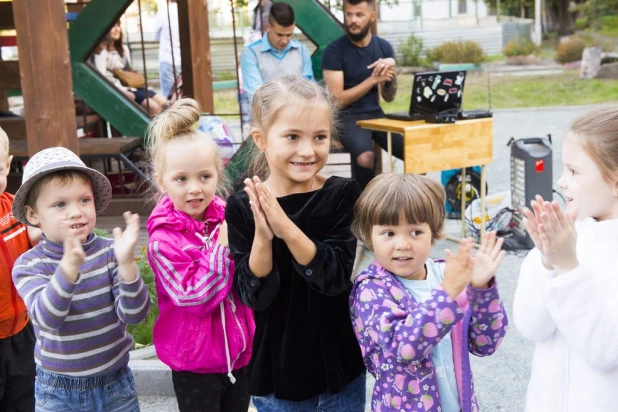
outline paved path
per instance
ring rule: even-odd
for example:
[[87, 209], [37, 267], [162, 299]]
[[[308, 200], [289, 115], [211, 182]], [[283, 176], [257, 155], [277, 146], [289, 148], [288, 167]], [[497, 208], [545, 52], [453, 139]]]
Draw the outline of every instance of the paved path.
[[[551, 134], [554, 142], [554, 183], [562, 171], [560, 160], [560, 146], [565, 131], [574, 118], [592, 108], [593, 107], [576, 107], [504, 110], [495, 110], [494, 135], [494, 163], [488, 167], [489, 194], [510, 189], [510, 149], [505, 145], [510, 138], [537, 137]], [[482, 411], [501, 411], [518, 412], [523, 410], [533, 348], [533, 344], [525, 340], [511, 324], [503, 344], [496, 354], [487, 358], [472, 358], [473, 371], [475, 375], [476, 391]], [[520, 265], [523, 259], [523, 254], [508, 254], [501, 266], [497, 275], [498, 284], [509, 315], [511, 315], [514, 294]], [[176, 411], [175, 398], [144, 397], [140, 402], [144, 412]], [[431, 253], [435, 257], [442, 257], [445, 248], [454, 246], [450, 241], [439, 241]], [[457, 231], [457, 225], [452, 221], [448, 228]], [[371, 385], [367, 386], [367, 397], [371, 396]]]

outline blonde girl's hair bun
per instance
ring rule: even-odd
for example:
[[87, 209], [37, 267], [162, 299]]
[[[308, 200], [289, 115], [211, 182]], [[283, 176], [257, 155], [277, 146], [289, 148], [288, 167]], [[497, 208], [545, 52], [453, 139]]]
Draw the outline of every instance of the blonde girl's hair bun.
[[175, 137], [180, 137], [191, 133], [194, 129], [194, 125], [199, 121], [201, 112], [199, 104], [196, 100], [189, 98], [183, 98], [178, 100], [167, 109], [156, 117], [149, 126], [148, 134], [151, 141], [164, 141], [169, 140]]

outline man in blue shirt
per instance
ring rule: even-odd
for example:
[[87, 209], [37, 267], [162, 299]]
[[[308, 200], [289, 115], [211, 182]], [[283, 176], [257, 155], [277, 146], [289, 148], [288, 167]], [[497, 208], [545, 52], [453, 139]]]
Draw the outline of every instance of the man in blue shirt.
[[249, 102], [252, 102], [255, 91], [266, 81], [288, 74], [294, 74], [301, 75], [310, 80], [314, 80], [310, 53], [302, 43], [292, 38], [295, 26], [295, 16], [292, 8], [287, 3], [276, 3], [271, 6], [266, 27], [267, 31], [262, 38], [245, 47], [241, 57], [241, 67], [243, 86], [249, 97]]
[[[383, 148], [387, 148], [387, 137], [385, 132], [374, 132], [358, 127], [356, 121], [386, 117], [380, 106], [379, 95], [387, 102], [393, 101], [397, 90], [396, 63], [393, 49], [389, 42], [369, 32], [372, 24], [376, 21], [376, 13], [373, 0], [344, 0], [344, 21], [345, 35], [329, 44], [323, 53], [322, 67], [326, 84], [338, 104], [343, 110], [341, 141], [351, 156], [352, 176], [363, 189], [374, 176], [375, 162], [372, 140], [374, 140]], [[393, 154], [399, 158], [403, 158], [403, 137], [398, 134], [392, 134]]]

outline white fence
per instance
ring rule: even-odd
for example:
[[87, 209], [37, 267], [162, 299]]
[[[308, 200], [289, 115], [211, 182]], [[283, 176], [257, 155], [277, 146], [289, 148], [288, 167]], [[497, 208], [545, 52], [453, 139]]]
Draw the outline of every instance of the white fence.
[[[530, 19], [510, 19], [506, 21], [496, 22], [494, 18], [485, 19], [478, 25], [458, 25], [452, 24], [448, 27], [435, 27], [436, 25], [422, 29], [411, 29], [410, 22], [379, 22], [379, 35], [391, 42], [396, 53], [400, 44], [405, 42], [412, 33], [423, 40], [424, 49], [433, 48], [447, 41], [456, 40], [472, 40], [480, 44], [486, 54], [491, 55], [499, 54], [508, 41], [514, 38], [524, 38], [529, 39], [533, 23]], [[234, 76], [235, 66], [233, 39], [231, 35], [221, 37], [211, 35], [211, 52], [212, 70], [215, 76], [225, 73]], [[146, 53], [147, 71], [153, 73], [158, 72], [158, 43], [149, 41], [145, 44]], [[131, 41], [130, 45], [133, 67], [141, 72], [142, 66], [142, 56], [140, 42]], [[301, 33], [295, 37], [301, 41], [313, 52], [316, 46]], [[242, 52], [243, 40], [240, 32], [236, 40], [238, 53]]]

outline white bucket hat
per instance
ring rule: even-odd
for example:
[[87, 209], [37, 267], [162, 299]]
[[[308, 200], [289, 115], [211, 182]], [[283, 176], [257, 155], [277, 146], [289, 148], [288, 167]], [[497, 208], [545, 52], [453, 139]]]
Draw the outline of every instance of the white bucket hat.
[[101, 173], [86, 166], [78, 156], [68, 149], [61, 147], [54, 147], [40, 151], [30, 158], [23, 170], [23, 175], [22, 184], [15, 194], [12, 209], [12, 213], [17, 220], [25, 224], [29, 224], [26, 218], [25, 211], [25, 202], [31, 188], [40, 178], [54, 172], [61, 170], [78, 170], [85, 173], [90, 177], [92, 184], [96, 214], [100, 214], [108, 205], [112, 197], [112, 189], [108, 178]]

